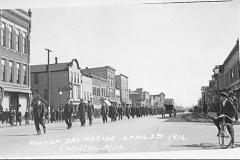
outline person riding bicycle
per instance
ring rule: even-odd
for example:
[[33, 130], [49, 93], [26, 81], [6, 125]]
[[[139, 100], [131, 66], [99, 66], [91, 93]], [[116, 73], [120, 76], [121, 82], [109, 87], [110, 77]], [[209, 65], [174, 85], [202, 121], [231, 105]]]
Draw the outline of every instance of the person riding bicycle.
[[[216, 117], [214, 120], [214, 124], [217, 126], [218, 130], [219, 131], [217, 136], [221, 136], [219, 135], [220, 131], [220, 124], [223, 120], [223, 117], [221, 115], [224, 115], [229, 116], [227, 117], [225, 118], [225, 122], [228, 123], [232, 124], [233, 123], [231, 119], [227, 118], [229, 117], [232, 118], [234, 117], [236, 110], [234, 106], [231, 101], [228, 100], [227, 97], [228, 99], [228, 94], [224, 92], [221, 92], [220, 95], [221, 105], [220, 116]], [[234, 140], [234, 130], [232, 134], [232, 138], [233, 136], [232, 142], [232, 146], [230, 147], [234, 148], [235, 147]], [[227, 128], [230, 134], [231, 134], [231, 129], [228, 125]]]

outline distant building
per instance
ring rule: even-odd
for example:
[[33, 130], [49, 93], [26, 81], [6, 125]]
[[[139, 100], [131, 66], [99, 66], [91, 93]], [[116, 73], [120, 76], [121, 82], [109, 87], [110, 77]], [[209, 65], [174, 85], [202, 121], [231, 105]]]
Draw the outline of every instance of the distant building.
[[118, 75], [116, 75], [115, 78], [115, 84], [116, 88], [119, 88], [120, 90], [120, 100], [122, 105], [125, 106], [127, 104], [131, 104], [131, 101], [129, 99], [129, 94], [128, 81], [128, 77], [122, 74]]
[[137, 88], [136, 91], [129, 91], [129, 98], [131, 101], [133, 106], [141, 105], [142, 106], [146, 105], [145, 101], [144, 96], [143, 88]]
[[[56, 58], [56, 60], [55, 64], [50, 64], [50, 104], [51, 109], [56, 109], [60, 107], [62, 107], [69, 101], [66, 99], [70, 98], [74, 105], [75, 110], [77, 110], [77, 107], [80, 102], [80, 98], [83, 98], [82, 77], [82, 73], [81, 75], [79, 64], [77, 60], [78, 59], [74, 59], [70, 62], [62, 63], [58, 63]], [[31, 68], [31, 74], [32, 82], [31, 80], [32, 89], [34, 92], [40, 94], [45, 100], [49, 101], [48, 96], [48, 84], [47, 75], [48, 77], [47, 68], [47, 64], [42, 64], [44, 65], [32, 65]], [[60, 89], [62, 91], [61, 102], [59, 93]], [[87, 77], [85, 77], [83, 82], [88, 82]], [[90, 89], [87, 87], [86, 91]], [[61, 104], [63, 106], [60, 106], [60, 102]]]
[[[2, 105], [4, 110], [7, 109], [9, 110], [11, 106], [15, 110], [20, 110], [23, 114], [26, 110], [30, 108], [31, 91], [30, 80], [30, 71], [29, 67], [30, 57], [30, 44], [31, 22], [31, 11], [27, 12], [21, 9], [15, 9], [13, 10], [7, 9], [5, 10], [0, 10], [0, 22], [1, 26], [0, 31], [0, 54], [1, 58], [0, 69], [0, 87], [4, 90], [2, 98]], [[20, 103], [21, 107], [18, 107]]]
[[92, 90], [93, 92], [92, 83], [93, 83], [92, 80], [92, 76], [87, 75], [83, 73], [82, 74], [82, 92], [83, 96], [82, 96], [84, 100], [86, 103], [90, 100], [92, 100], [93, 96], [92, 98]]
[[[113, 68], [109, 66], [103, 66], [105, 67], [90, 68], [82, 69], [81, 71], [86, 74], [91, 75], [89, 74], [93, 75], [98, 76], [101, 78], [106, 80], [107, 82], [107, 88], [106, 88], [107, 90], [106, 94], [108, 98], [108, 100], [114, 103], [117, 103], [115, 95], [115, 71], [117, 71]], [[104, 90], [103, 91], [104, 93]]]
[[154, 106], [161, 107], [165, 106], [164, 105], [165, 97], [165, 95], [162, 91], [160, 94], [156, 95], [152, 95], [154, 103]]

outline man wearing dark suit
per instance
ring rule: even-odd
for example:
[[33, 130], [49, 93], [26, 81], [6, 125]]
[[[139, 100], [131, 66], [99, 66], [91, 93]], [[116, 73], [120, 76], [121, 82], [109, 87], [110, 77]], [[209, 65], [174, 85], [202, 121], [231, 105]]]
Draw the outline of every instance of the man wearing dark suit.
[[101, 108], [101, 114], [103, 121], [104, 124], [106, 122], [107, 123], [108, 107], [103, 100]]
[[37, 103], [34, 107], [33, 109], [34, 121], [35, 125], [38, 135], [42, 134], [41, 133], [41, 131], [39, 125], [40, 123], [43, 127], [44, 133], [46, 133], [46, 127], [44, 123], [45, 123], [45, 116], [46, 108], [44, 103], [42, 103], [40, 97], [37, 97]]
[[73, 106], [71, 101], [69, 100], [71, 99], [69, 99], [67, 104], [65, 105], [64, 109], [64, 113], [65, 121], [68, 127], [67, 128], [67, 129], [71, 129], [72, 127], [72, 122], [73, 110]]
[[92, 103], [91, 104], [91, 100], [89, 100], [88, 103], [87, 108], [87, 112], [89, 120], [89, 124], [91, 127], [92, 123], [94, 114], [94, 107]]
[[134, 118], [136, 110], [137, 109], [133, 106], [135, 105], [132, 105], [131, 110], [131, 114], [132, 118]]
[[125, 110], [125, 114], [128, 118], [129, 120], [130, 116], [130, 109], [129, 104], [127, 104]]
[[79, 112], [81, 125], [82, 127], [85, 126], [86, 111], [86, 104], [84, 103], [82, 98], [81, 97], [80, 102], [78, 109]]
[[118, 110], [118, 119], [121, 120], [122, 120], [123, 110], [122, 106], [121, 105], [120, 103], [117, 110]]
[[[228, 94], [224, 92], [220, 93], [220, 98], [222, 102], [221, 105], [222, 105], [220, 113], [221, 116], [221, 114], [229, 116], [231, 118], [233, 118], [235, 114], [236, 111], [234, 105], [226, 98], [228, 98]], [[223, 117], [219, 116], [221, 117], [217, 117], [214, 119], [214, 123], [217, 127], [219, 132], [220, 130], [220, 123], [222, 122], [223, 118]], [[225, 120], [226, 123], [231, 123], [229, 124], [233, 123], [232, 120], [226, 117]], [[232, 143], [232, 148], [234, 148], [235, 147], [234, 142], [234, 130], [233, 133], [232, 138], [233, 136]], [[229, 128], [227, 128], [230, 134], [231, 134], [230, 129], [230, 128], [231, 127], [227, 126]], [[219, 137], [219, 133], [218, 131], [218, 135]]]

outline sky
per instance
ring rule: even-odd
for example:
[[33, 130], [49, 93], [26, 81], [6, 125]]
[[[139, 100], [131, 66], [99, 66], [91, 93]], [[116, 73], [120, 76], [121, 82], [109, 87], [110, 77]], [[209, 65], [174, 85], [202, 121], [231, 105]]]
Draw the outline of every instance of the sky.
[[[81, 68], [99, 67], [108, 65], [116, 69], [116, 75], [123, 74], [129, 77], [129, 89], [134, 90], [139, 87], [153, 95], [163, 92], [167, 98], [173, 98], [176, 104], [186, 107], [196, 104], [201, 95], [201, 86], [207, 86], [213, 74], [213, 68], [217, 65], [221, 65], [233, 48], [239, 36], [238, 31], [239, 12], [235, 2], [213, 2], [191, 3], [177, 3], [159, 4], [165, 2], [174, 2], [172, 1], [148, 0], [110, 1], [83, 1], [81, 3], [74, 0], [70, 1], [61, 0], [56, 3], [49, 4], [45, 1], [35, 3], [25, 0], [27, 5], [18, 4], [21, 7], [31, 8], [32, 14], [31, 53], [31, 65], [42, 64], [47, 64], [47, 53], [46, 48], [51, 49], [50, 58], [50, 63], [54, 63], [57, 56], [59, 63], [68, 62], [73, 59], [77, 59]], [[158, 4], [141, 4], [145, 2], [160, 2]], [[9, 0], [11, 8], [18, 5]]]

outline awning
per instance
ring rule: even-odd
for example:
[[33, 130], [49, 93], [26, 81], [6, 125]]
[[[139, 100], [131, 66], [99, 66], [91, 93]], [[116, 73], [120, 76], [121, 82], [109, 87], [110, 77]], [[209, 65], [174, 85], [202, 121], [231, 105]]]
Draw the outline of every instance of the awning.
[[31, 91], [29, 87], [29, 89], [19, 88], [7, 88], [3, 87], [4, 91], [13, 92], [27, 93], [32, 93], [32, 91]]

